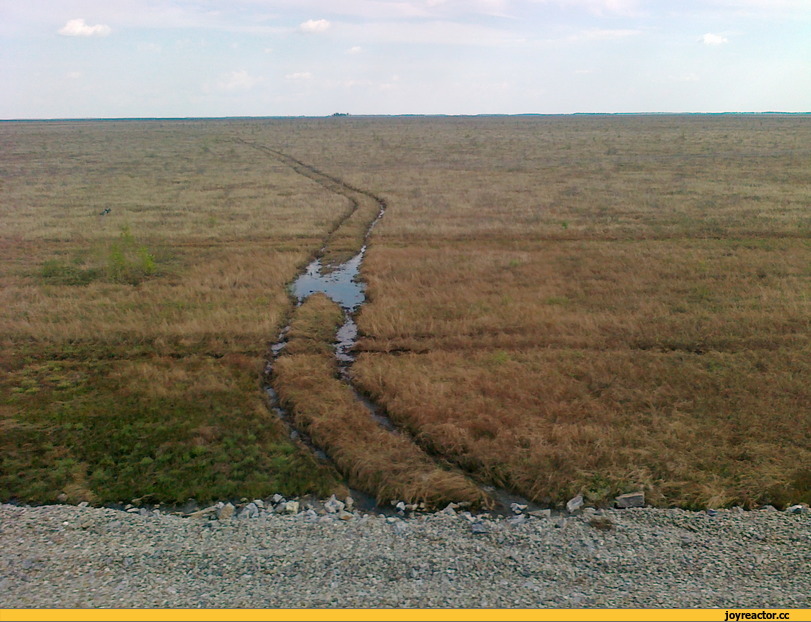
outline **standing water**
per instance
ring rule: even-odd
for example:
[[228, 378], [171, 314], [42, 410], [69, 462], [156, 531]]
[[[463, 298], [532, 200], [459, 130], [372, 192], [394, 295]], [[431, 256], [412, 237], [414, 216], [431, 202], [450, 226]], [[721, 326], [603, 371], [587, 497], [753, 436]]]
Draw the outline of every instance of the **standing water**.
[[323, 293], [343, 308], [346, 313], [353, 313], [365, 300], [365, 284], [359, 281], [359, 270], [366, 248], [365, 244], [359, 253], [346, 262], [326, 274], [321, 273], [321, 259], [316, 259], [309, 264], [304, 272], [291, 285], [291, 291], [296, 298], [299, 304], [312, 294], [319, 292]]
[[[344, 322], [336, 332], [334, 348], [342, 379], [352, 388], [356, 397], [367, 409], [376, 422], [389, 431], [397, 433], [395, 425], [367, 398], [354, 387], [347, 371], [355, 359], [352, 351], [357, 340], [358, 330], [353, 315], [365, 301], [365, 284], [360, 279], [359, 271], [366, 249], [365, 244], [359, 253], [344, 263], [339, 265], [326, 274], [322, 274], [321, 261], [317, 259], [311, 262], [306, 269], [290, 286], [290, 290], [296, 298], [298, 306], [311, 295], [315, 293], [323, 293], [340, 306], [344, 312]], [[271, 347], [275, 356], [284, 348], [284, 340]], [[286, 337], [286, 331], [282, 331], [281, 340]]]

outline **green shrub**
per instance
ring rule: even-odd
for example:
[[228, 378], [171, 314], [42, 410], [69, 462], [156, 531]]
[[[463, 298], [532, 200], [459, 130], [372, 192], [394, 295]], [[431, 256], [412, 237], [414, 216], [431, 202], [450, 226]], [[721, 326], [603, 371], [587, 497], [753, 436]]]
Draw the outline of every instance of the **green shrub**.
[[111, 243], [107, 252], [105, 266], [108, 279], [114, 282], [135, 284], [156, 273], [156, 262], [153, 255], [146, 246], [139, 246], [128, 226], [124, 225], [118, 239]]
[[[39, 273], [40, 278], [49, 283], [60, 285], [86, 285], [97, 280], [104, 280], [116, 283], [136, 284], [157, 273], [157, 262], [152, 252], [144, 245], [139, 245], [129, 228], [126, 224], [122, 228], [118, 238], [104, 246], [99, 247], [92, 254], [85, 250], [78, 251], [70, 262], [54, 259], [44, 261]], [[88, 255], [96, 258], [88, 261]]]

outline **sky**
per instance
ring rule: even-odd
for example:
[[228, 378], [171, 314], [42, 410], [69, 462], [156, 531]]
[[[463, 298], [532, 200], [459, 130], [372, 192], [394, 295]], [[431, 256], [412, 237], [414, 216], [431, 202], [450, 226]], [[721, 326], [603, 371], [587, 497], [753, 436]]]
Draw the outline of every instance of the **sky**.
[[469, 114], [776, 111], [801, 112], [811, 111], [811, 0], [19, 0], [0, 0], [0, 119], [69, 118], [273, 116], [322, 116], [337, 112], [355, 114]]

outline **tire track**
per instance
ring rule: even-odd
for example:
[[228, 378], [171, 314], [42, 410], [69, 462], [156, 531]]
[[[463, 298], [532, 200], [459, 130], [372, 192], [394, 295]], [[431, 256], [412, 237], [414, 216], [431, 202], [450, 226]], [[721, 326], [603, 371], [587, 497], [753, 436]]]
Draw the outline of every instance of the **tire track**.
[[[264, 377], [264, 387], [269, 407], [285, 424], [291, 437], [304, 445], [322, 461], [331, 462], [349, 481], [350, 485], [376, 494], [379, 503], [395, 496], [410, 502], [424, 502], [427, 508], [454, 501], [467, 501], [476, 506], [493, 508], [493, 491], [486, 490], [441, 457], [429, 454], [408, 434], [394, 425], [382, 410], [353, 385], [349, 371], [354, 359], [351, 353], [358, 335], [353, 315], [365, 301], [364, 285], [358, 278], [369, 235], [386, 210], [386, 202], [369, 191], [360, 189], [276, 149], [241, 140], [242, 144], [261, 151], [332, 192], [339, 193], [351, 202], [352, 210], [337, 222], [311, 264], [301, 271], [291, 286], [298, 298], [287, 323], [270, 349]], [[332, 351], [329, 365], [324, 365], [325, 359], [317, 359], [320, 343], [311, 337], [302, 337], [300, 327], [291, 338], [293, 325], [314, 327], [329, 321], [329, 312], [322, 303], [305, 307], [302, 303], [315, 291], [323, 292], [342, 308], [343, 323], [327, 345]], [[331, 266], [332, 274], [344, 276], [343, 286], [354, 283], [360, 291], [359, 303], [347, 303], [345, 297], [330, 295], [329, 277], [324, 279], [324, 288], [300, 292], [296, 285], [300, 279], [307, 278], [310, 283], [317, 281], [323, 265]], [[351, 436], [371, 444], [359, 449], [365, 456], [353, 456], [341, 436]], [[321, 391], [338, 405], [333, 414], [312, 395]], [[335, 421], [338, 412], [349, 425], [357, 425], [356, 429], [341, 429]], [[296, 353], [287, 356], [285, 351], [294, 340]], [[324, 374], [315, 381], [307, 372]]]

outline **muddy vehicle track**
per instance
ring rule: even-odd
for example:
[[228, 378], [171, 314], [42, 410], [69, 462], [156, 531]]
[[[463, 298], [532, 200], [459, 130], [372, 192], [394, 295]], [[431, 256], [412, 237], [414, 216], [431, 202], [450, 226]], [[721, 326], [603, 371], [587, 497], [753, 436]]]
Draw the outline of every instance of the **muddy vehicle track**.
[[[346, 196], [353, 208], [337, 222], [326, 237], [323, 245], [309, 265], [299, 274], [290, 286], [291, 293], [296, 299], [295, 305], [277, 339], [270, 347], [265, 372], [264, 387], [269, 407], [286, 425], [291, 438], [305, 445], [319, 460], [329, 462], [346, 476], [347, 474], [330, 454], [329, 450], [314, 440], [310, 434], [297, 423], [295, 414], [296, 404], [291, 404], [274, 386], [277, 380], [276, 365], [288, 346], [291, 326], [295, 321], [304, 301], [314, 292], [322, 292], [342, 307], [344, 321], [331, 341], [337, 379], [352, 391], [353, 398], [364, 410], [368, 419], [388, 435], [398, 438], [398, 442], [411, 444], [434, 468], [455, 473], [476, 488], [481, 506], [500, 512], [508, 511], [509, 504], [515, 502], [527, 504], [526, 500], [505, 490], [473, 482], [470, 475], [420, 443], [406, 430], [400, 429], [388, 416], [384, 409], [353, 384], [350, 371], [355, 359], [353, 352], [357, 338], [357, 327], [354, 320], [355, 313], [365, 301], [365, 284], [360, 280], [359, 273], [369, 235], [386, 210], [386, 201], [366, 190], [360, 189], [278, 150], [244, 140], [238, 142], [264, 153], [331, 191]], [[350, 297], [350, 301], [330, 291], [329, 282], [322, 287], [317, 283], [324, 258], [330, 255], [330, 248], [335, 236], [348, 221], [358, 217], [364, 201], [374, 201], [377, 211], [370, 219], [370, 209], [366, 211], [361, 244], [350, 259], [338, 265], [331, 265], [324, 281], [329, 281], [329, 274], [339, 274], [344, 286], [354, 285], [360, 293], [360, 299]], [[296, 288], [302, 279], [309, 279], [307, 288]], [[380, 490], [364, 490], [368, 493], [377, 494], [380, 501]], [[344, 270], [351, 263], [352, 270]]]

